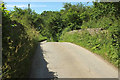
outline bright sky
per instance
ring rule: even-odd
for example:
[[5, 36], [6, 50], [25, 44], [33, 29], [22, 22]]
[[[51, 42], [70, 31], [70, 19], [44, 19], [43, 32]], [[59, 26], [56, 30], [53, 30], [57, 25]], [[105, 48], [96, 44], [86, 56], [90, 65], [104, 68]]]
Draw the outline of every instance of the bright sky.
[[[34, 12], [41, 13], [44, 11], [61, 11], [59, 10], [63, 9], [63, 3], [67, 2], [71, 2], [72, 4], [76, 4], [80, 2], [81, 2], [86, 5], [92, 5], [92, 0], [64, 0], [65, 1], [61, 0], [48, 0], [50, 1], [46, 0], [3, 0], [6, 4], [7, 10], [15, 10], [13, 9], [15, 5], [16, 6], [23, 9], [28, 7], [28, 3], [29, 4], [31, 5], [31, 9], [34, 10], [36, 11]], [[91, 3], [87, 4], [88, 1], [89, 1]]]
[[2, 0], [5, 2], [91, 2], [96, 0]]

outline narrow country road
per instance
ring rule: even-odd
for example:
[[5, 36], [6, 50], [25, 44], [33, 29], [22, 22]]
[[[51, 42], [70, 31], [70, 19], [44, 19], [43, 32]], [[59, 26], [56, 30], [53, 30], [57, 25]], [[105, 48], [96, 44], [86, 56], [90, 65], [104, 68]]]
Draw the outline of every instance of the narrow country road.
[[102, 58], [79, 46], [71, 43], [65, 42], [41, 42], [43, 43], [39, 43], [35, 54], [33, 58], [32, 67], [31, 71], [30, 78], [55, 78], [53, 77], [62, 78], [118, 78], [118, 70], [110, 64], [102, 59]]

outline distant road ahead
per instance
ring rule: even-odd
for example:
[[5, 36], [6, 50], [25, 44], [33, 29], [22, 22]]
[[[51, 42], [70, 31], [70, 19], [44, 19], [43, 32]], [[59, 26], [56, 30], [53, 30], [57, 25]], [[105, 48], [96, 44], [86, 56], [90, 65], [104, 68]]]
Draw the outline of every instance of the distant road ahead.
[[71, 43], [65, 42], [42, 42], [41, 44], [40, 42], [37, 48], [36, 52], [33, 58], [33, 60], [31, 72], [30, 77], [33, 78], [48, 78], [52, 77], [65, 78], [117, 78], [118, 76], [118, 70], [98, 56], [83, 48], [77, 45]]

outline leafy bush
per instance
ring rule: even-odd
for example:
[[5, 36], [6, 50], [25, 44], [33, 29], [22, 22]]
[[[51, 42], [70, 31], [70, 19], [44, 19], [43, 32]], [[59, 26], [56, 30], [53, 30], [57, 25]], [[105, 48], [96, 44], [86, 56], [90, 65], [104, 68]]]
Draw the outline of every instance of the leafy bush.
[[95, 53], [99, 54], [100, 55], [112, 63], [116, 66], [118, 67], [118, 50], [115, 48], [118, 48], [118, 46], [114, 45], [112, 39], [113, 41], [113, 39], [110, 34], [110, 32], [108, 33], [104, 33], [100, 32], [99, 34], [91, 35], [88, 31], [84, 30], [82, 33], [82, 34], [78, 32], [72, 33], [67, 33], [69, 32], [65, 33], [65, 34], [60, 41], [71, 42], [84, 47]]
[[[3, 79], [10, 78], [28, 78], [29, 74], [30, 67], [31, 63], [31, 58], [34, 53], [34, 52], [36, 48], [37, 42], [42, 36], [39, 36], [39, 32], [33, 27], [31, 27], [29, 19], [30, 19], [29, 14], [28, 14], [27, 18], [24, 18], [19, 19], [22, 14], [18, 15], [20, 14], [9, 13], [4, 6], [4, 4], [2, 4], [2, 13], [3, 11], [2, 18], [2, 24], [3, 22], [2, 27], [3, 25], [2, 30], [3, 28], [2, 33], [3, 33], [2, 36], [2, 54], [3, 52], [2, 57], [2, 64], [3, 62], [2, 71], [2, 77]], [[27, 19], [28, 22], [24, 22], [25, 19]], [[20, 9], [20, 12], [22, 12], [24, 11]], [[24, 15], [21, 17], [25, 16], [27, 15]], [[27, 9], [26, 12], [28, 12]], [[32, 24], [33, 26], [35, 25], [33, 24]], [[13, 17], [10, 16], [15, 16]]]
[[[116, 66], [118, 67], [118, 63], [120, 66], [119, 60], [119, 56], [120, 56], [119, 52], [120, 42], [119, 43], [120, 37], [120, 32], [119, 28], [120, 28], [119, 22], [120, 20], [115, 18], [114, 16], [110, 17], [104, 17], [100, 19], [96, 22], [93, 20], [93, 24], [91, 23], [92, 21], [85, 22], [81, 27], [82, 29], [84, 29], [79, 32], [73, 33], [68, 32], [64, 33], [61, 37], [61, 40], [59, 41], [65, 41], [74, 43], [84, 47], [102, 56], [106, 59], [108, 60]], [[96, 28], [102, 28], [99, 30], [97, 30], [98, 29]], [[94, 35], [90, 33], [90, 32], [94, 33]], [[93, 32], [93, 30], [94, 30], [96, 29], [96, 31]], [[88, 27], [89, 29], [89, 30], [87, 29]]]

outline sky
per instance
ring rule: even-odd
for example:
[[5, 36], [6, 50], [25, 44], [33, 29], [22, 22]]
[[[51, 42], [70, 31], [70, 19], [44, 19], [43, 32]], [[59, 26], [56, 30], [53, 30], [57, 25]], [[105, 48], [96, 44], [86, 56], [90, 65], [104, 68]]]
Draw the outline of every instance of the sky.
[[[57, 1], [59, 2], [52, 0], [54, 1], [50, 0], [47, 2], [47, 0], [41, 0], [43, 1], [38, 0], [40, 1], [36, 0], [32, 1], [34, 0], [23, 0], [25, 1], [21, 0], [14, 0], [12, 3], [12, 0], [4, 0], [2, 1], [6, 3], [7, 10], [15, 10], [13, 9], [15, 5], [16, 6], [23, 9], [28, 8], [28, 4], [30, 4], [31, 9], [34, 10], [35, 10], [35, 12], [40, 14], [41, 13], [44, 11], [60, 11], [62, 8], [63, 10], [63, 8], [65, 1], [65, 0], [64, 1], [64, 2]], [[83, 0], [78, 0], [78, 3], [77, 0], [75, 1], [76, 0], [73, 1], [71, 0], [71, 4], [74, 4], [81, 3], [79, 2]], [[91, 1], [89, 0], [90, 2], [89, 3], [89, 4], [86, 3], [88, 2], [84, 2], [86, 1], [84, 0], [82, 3], [86, 5], [90, 5], [92, 5], [92, 1]], [[68, 1], [66, 0], [66, 2], [70, 2], [70, 0]], [[86, 0], [87, 1], [88, 1], [88, 0]]]
[[3, 0], [1, 1], [8, 2], [91, 2], [96, 0]]

